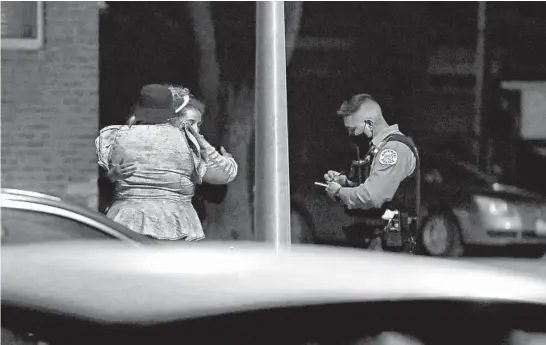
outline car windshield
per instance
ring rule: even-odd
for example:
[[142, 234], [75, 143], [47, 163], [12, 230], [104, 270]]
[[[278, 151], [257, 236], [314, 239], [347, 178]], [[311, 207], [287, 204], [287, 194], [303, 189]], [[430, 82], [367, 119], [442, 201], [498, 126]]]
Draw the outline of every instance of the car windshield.
[[474, 176], [476, 178], [483, 181], [484, 183], [493, 184], [498, 182], [498, 178], [495, 176], [491, 174], [486, 173], [476, 166], [469, 163], [464, 162], [460, 161], [457, 161], [453, 163], [459, 166], [470, 174]]
[[421, 158], [423, 167], [422, 172], [426, 174], [433, 170], [436, 170], [441, 174], [442, 180], [449, 184], [484, 186], [489, 186], [499, 181], [496, 177], [483, 171], [475, 165], [457, 159], [453, 157], [432, 155], [423, 155]]

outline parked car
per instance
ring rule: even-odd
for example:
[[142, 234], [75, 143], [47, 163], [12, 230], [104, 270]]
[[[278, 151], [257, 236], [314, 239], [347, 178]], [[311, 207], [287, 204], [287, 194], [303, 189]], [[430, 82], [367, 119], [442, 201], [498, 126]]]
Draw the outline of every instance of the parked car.
[[422, 154], [423, 200], [424, 215], [420, 235], [421, 243], [428, 254], [442, 256], [450, 256], [463, 255], [465, 245], [511, 246], [526, 245], [521, 254], [533, 257], [542, 257], [546, 252], [546, 199], [538, 194], [512, 186], [499, 183], [495, 177], [483, 172], [473, 164], [459, 160], [453, 157], [428, 153]]
[[[501, 139], [491, 139], [490, 168], [500, 182], [506, 184], [533, 191], [546, 197], [546, 183], [542, 172], [546, 169], [546, 141], [525, 140], [515, 137], [505, 137]], [[450, 154], [463, 161], [474, 161], [473, 146], [481, 143], [480, 139], [473, 135], [451, 134], [441, 135], [422, 131], [416, 133], [419, 140], [419, 147], [423, 149], [432, 148], [436, 153]]]
[[86, 239], [106, 239], [119, 240], [132, 245], [152, 244], [156, 242], [150, 238], [136, 233], [109, 219], [102, 214], [80, 206], [64, 201], [57, 197], [34, 192], [12, 189], [0, 189], [0, 195], [2, 246], [15, 244], [50, 241], [60, 241]]
[[[546, 252], [546, 199], [538, 194], [498, 182], [497, 178], [482, 171], [474, 165], [449, 155], [422, 150], [420, 151], [422, 180], [421, 225], [418, 235], [418, 243], [425, 254], [436, 256], [462, 256], [470, 246], [481, 246], [524, 249], [510, 253], [532, 257], [542, 257]], [[328, 243], [338, 245], [351, 245], [341, 228], [366, 220], [364, 216], [347, 215], [343, 206], [328, 199], [323, 189], [312, 186], [301, 186], [295, 198], [310, 214], [310, 225], [304, 227], [314, 232], [307, 234], [313, 243]]]
[[228, 344], [298, 345], [415, 344], [433, 345], [484, 344], [531, 344], [520, 340], [546, 341], [546, 279], [542, 263], [528, 260], [507, 265], [502, 261], [480, 263], [419, 257], [402, 254], [375, 253], [315, 246], [293, 246], [291, 251], [277, 252], [272, 246], [239, 242], [206, 244], [179, 248], [179, 244], [138, 248], [131, 248], [112, 241], [106, 243], [44, 243], [13, 246], [2, 250], [2, 343], [17, 340], [25, 344], [136, 345], [191, 344], [207, 345]]

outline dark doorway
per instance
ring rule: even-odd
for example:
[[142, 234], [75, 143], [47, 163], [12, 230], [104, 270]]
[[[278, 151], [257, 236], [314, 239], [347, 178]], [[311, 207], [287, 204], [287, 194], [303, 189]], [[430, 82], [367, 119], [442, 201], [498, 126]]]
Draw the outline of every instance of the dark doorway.
[[183, 4], [166, 2], [107, 2], [107, 7], [101, 11], [99, 31], [100, 66], [100, 85], [99, 89], [100, 103], [99, 128], [116, 124], [123, 124], [130, 113], [142, 86], [151, 83], [171, 83], [180, 84], [195, 90], [197, 83], [198, 60], [195, 53], [193, 33], [188, 14]]

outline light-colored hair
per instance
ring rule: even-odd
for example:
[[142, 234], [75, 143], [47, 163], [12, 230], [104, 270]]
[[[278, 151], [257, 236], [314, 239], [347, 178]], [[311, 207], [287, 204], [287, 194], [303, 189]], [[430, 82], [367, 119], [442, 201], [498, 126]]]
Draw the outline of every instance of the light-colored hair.
[[172, 93], [173, 97], [173, 104], [177, 115], [184, 115], [185, 111], [192, 108], [198, 111], [204, 116], [205, 110], [205, 105], [201, 102], [191, 93], [189, 89], [182, 86], [174, 85], [166, 85]]
[[372, 103], [377, 104], [377, 103], [370, 94], [358, 94], [353, 96], [350, 100], [344, 101], [336, 113], [341, 116], [346, 116], [351, 115], [360, 109], [364, 104], [368, 103]]
[[191, 98], [193, 98], [191, 94], [189, 89], [181, 86], [171, 85], [166, 85], [172, 93], [173, 99], [173, 104], [176, 114], [179, 114], [188, 104]]

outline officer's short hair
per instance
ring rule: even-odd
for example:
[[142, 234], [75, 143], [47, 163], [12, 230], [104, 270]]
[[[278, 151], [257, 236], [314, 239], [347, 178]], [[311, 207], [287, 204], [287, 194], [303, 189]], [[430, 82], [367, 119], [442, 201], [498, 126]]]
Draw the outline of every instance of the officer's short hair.
[[341, 116], [346, 116], [350, 115], [354, 113], [365, 103], [370, 101], [375, 102], [374, 98], [369, 94], [364, 93], [362, 94], [358, 94], [353, 96], [350, 100], [344, 101], [336, 113]]

